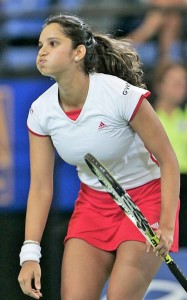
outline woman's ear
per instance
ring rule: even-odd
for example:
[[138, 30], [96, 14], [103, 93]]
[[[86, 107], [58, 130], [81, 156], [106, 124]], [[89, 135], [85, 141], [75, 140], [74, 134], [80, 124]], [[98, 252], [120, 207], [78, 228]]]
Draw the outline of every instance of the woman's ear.
[[74, 61], [78, 62], [79, 61], [83, 59], [86, 53], [86, 47], [84, 45], [80, 45], [76, 48], [75, 53]]

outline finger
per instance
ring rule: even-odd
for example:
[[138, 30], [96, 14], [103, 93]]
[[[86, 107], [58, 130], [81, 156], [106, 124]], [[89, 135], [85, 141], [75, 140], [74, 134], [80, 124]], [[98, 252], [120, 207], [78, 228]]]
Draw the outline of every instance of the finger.
[[27, 295], [35, 299], [40, 299], [42, 296], [40, 292], [36, 290], [32, 289], [31, 291], [27, 293]]
[[[32, 296], [34, 294], [36, 299], [39, 299], [42, 297], [42, 292], [41, 294], [40, 290], [38, 290], [32, 289]], [[38, 298], [36, 298], [36, 297], [37, 297]]]
[[163, 257], [165, 257], [169, 252], [169, 251], [168, 247], [164, 246], [158, 251], [160, 256]]
[[23, 293], [35, 299], [40, 299], [40, 294], [36, 290], [32, 288], [30, 280], [24, 280], [24, 282], [22, 286]]
[[40, 290], [32, 289], [33, 292], [39, 295], [39, 293], [42, 297], [42, 292], [41, 294]]
[[162, 245], [158, 246], [153, 249], [153, 252], [157, 255], [155, 256], [161, 255], [161, 254], [163, 250], [164, 248], [165, 250], [164, 245], [163, 243]]
[[27, 292], [27, 287], [25, 285], [25, 280], [19, 277], [18, 279], [21, 289], [25, 295], [26, 293], [27, 295], [28, 290]]
[[22, 289], [24, 294], [29, 296], [35, 299], [41, 299], [38, 297], [40, 296], [36, 294], [34, 289], [32, 289], [31, 284], [32, 283], [28, 280], [24, 280], [23, 288]]
[[40, 290], [41, 288], [41, 277], [40, 273], [36, 272], [35, 274], [34, 272], [34, 283], [36, 290]]
[[[39, 298], [42, 297], [42, 294], [40, 290], [32, 289], [32, 293], [33, 293], [37, 296], [39, 296]], [[38, 299], [38, 298], [37, 297], [37, 299]]]
[[160, 250], [163, 246], [164, 248], [165, 241], [162, 239], [160, 239], [158, 245], [157, 246], [153, 248], [153, 252], [161, 251]]
[[151, 247], [152, 247], [150, 243], [146, 243], [146, 252], [149, 253], [151, 249]]
[[27, 289], [24, 284], [25, 283], [20, 283], [21, 288], [24, 294], [36, 299], [40, 299], [40, 297], [39, 293], [33, 290], [29, 291]]
[[169, 246], [168, 248], [166, 244], [161, 244], [163, 245], [159, 247], [158, 245], [155, 249], [152, 250], [156, 253], [156, 256], [159, 256], [164, 259], [166, 255], [167, 256], [169, 252]]

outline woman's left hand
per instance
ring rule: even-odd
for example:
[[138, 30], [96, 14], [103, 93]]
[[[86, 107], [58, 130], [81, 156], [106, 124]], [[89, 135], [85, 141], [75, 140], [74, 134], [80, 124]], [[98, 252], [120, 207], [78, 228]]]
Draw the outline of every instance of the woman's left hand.
[[[171, 246], [173, 242], [173, 230], [165, 229], [167, 228], [162, 228], [160, 227], [159, 229], [155, 231], [155, 233], [159, 240], [159, 244], [155, 247], [153, 247], [153, 252], [155, 252], [156, 256], [159, 256], [164, 259], [164, 257], [166, 257], [169, 252]], [[150, 251], [152, 247], [148, 241], [146, 242], [147, 246], [147, 252], [151, 252]]]

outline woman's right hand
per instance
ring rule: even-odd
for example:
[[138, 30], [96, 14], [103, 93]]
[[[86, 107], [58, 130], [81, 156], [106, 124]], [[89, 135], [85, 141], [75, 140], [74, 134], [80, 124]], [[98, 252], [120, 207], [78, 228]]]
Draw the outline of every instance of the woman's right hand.
[[[18, 277], [18, 281], [23, 292], [25, 294], [35, 299], [40, 299], [41, 296], [42, 298], [42, 295], [40, 291], [41, 287], [41, 269], [39, 263], [38, 263], [34, 261], [27, 261], [23, 263], [21, 270]], [[32, 282], [34, 283], [34, 287], [33, 289]]]

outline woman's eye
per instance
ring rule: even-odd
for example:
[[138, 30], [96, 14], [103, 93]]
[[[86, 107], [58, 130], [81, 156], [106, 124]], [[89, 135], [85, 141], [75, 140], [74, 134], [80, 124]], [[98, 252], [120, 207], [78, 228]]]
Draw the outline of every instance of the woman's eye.
[[56, 46], [57, 44], [57, 42], [55, 41], [51, 41], [50, 44], [52, 46]]

